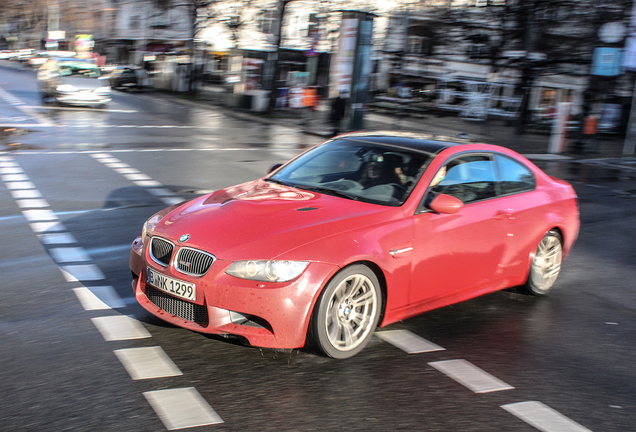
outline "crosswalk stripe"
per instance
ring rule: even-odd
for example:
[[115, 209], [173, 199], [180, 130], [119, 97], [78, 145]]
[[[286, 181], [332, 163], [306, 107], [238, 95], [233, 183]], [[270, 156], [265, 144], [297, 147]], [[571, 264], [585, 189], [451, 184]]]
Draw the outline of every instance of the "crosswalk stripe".
[[117, 293], [112, 286], [96, 286], [94, 287], [85, 287], [73, 288], [73, 290], [84, 309], [88, 311], [91, 310], [99, 310], [116, 309], [126, 307], [125, 303]]
[[432, 362], [428, 364], [476, 393], [486, 393], [490, 392], [514, 389], [515, 388], [500, 380], [467, 361], [460, 359], [455, 360], [451, 360]]
[[500, 406], [515, 416], [543, 432], [591, 432], [591, 430], [586, 428], [563, 415], [557, 411], [542, 403], [537, 401], [525, 401]]
[[401, 349], [409, 354], [439, 351], [445, 350], [446, 349], [429, 341], [407, 330], [392, 330], [388, 331], [375, 332], [378, 336], [387, 342]]
[[133, 380], [151, 379], [184, 375], [181, 371], [163, 350], [160, 346], [150, 347], [132, 348], [115, 350], [114, 352], [130, 375]]
[[149, 338], [151, 337], [150, 333], [143, 326], [139, 321], [129, 316], [121, 315], [114, 316], [110, 316], [91, 318], [91, 320], [106, 341], [112, 341], [127, 340]]
[[198, 392], [194, 387], [184, 388], [170, 389], [151, 391], [143, 393], [168, 430], [173, 430], [215, 424], [224, 423], [221, 418], [209, 405]]

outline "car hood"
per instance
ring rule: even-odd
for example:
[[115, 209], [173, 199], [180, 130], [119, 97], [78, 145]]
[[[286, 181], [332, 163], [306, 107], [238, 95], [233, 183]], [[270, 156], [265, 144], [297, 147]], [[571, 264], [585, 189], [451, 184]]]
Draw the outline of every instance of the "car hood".
[[[316, 240], [373, 224], [387, 222], [400, 208], [366, 203], [289, 187], [261, 180], [257, 180], [210, 194], [191, 201], [175, 209], [162, 219], [155, 229], [154, 234], [168, 239], [179, 245], [178, 238], [185, 234], [189, 234], [188, 246], [208, 251], [220, 259], [231, 261], [249, 259], [273, 259], [291, 250]], [[300, 257], [291, 259], [309, 259]]]

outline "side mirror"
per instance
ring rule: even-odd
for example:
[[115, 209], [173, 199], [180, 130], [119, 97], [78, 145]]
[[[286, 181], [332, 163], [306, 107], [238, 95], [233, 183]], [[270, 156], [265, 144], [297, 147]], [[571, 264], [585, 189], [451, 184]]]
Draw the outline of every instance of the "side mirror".
[[445, 194], [441, 194], [436, 197], [433, 200], [428, 206], [431, 210], [437, 213], [444, 214], [456, 214], [464, 205], [462, 201], [455, 197]]
[[283, 165], [282, 163], [278, 163], [271, 166], [268, 171], [268, 174], [271, 173], [276, 170]]

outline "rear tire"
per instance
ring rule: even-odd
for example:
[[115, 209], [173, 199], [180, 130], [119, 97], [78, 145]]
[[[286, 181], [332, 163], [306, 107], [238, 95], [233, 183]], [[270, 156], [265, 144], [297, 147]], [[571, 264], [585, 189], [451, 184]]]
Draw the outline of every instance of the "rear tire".
[[341, 270], [328, 284], [322, 293], [314, 309], [312, 319], [310, 337], [315, 347], [324, 354], [335, 359], [344, 359], [352, 357], [361, 351], [369, 342], [377, 326], [382, 309], [382, 295], [379, 282], [374, 272], [365, 265], [357, 264]]
[[527, 281], [524, 287], [526, 292], [533, 295], [546, 295], [552, 288], [560, 272], [563, 253], [562, 246], [563, 242], [561, 234], [557, 231], [551, 230], [541, 240], [533, 256]]

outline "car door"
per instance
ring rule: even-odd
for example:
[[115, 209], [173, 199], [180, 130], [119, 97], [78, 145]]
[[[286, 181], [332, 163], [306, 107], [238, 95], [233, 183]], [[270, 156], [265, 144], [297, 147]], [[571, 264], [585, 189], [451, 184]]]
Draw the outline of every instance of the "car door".
[[536, 249], [537, 235], [540, 235], [540, 223], [544, 216], [545, 208], [542, 207], [551, 201], [546, 194], [536, 189], [536, 178], [532, 170], [516, 159], [502, 154], [495, 154], [494, 158], [498, 169], [498, 182], [500, 198], [510, 216], [511, 223], [508, 230], [506, 249], [506, 254], [502, 263], [506, 276], [509, 280], [508, 285], [522, 284], [527, 275], [529, 254]]
[[410, 295], [411, 306], [426, 303], [431, 308], [448, 304], [486, 292], [499, 285], [497, 279], [501, 273], [500, 263], [504, 253], [509, 215], [504, 205], [497, 198], [496, 168], [492, 155], [468, 153], [450, 158], [442, 167], [429, 186], [424, 203], [441, 193], [454, 196], [465, 204], [456, 214], [439, 214], [423, 207], [420, 214], [415, 215], [414, 228], [412, 280]]

